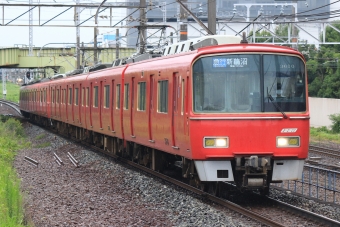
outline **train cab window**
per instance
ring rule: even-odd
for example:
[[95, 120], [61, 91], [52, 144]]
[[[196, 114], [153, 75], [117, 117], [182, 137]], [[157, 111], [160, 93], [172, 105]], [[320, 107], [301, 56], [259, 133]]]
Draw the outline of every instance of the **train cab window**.
[[75, 98], [74, 102], [77, 107], [78, 105], [78, 97], [79, 99], [78, 94], [78, 88], [75, 88]]
[[103, 105], [104, 103], [104, 108], [109, 108], [109, 103], [110, 99], [109, 94], [110, 96], [110, 87], [109, 85], [105, 85], [104, 88], [104, 101]]
[[68, 104], [71, 105], [72, 105], [72, 88], [69, 88], [68, 99]]
[[98, 107], [98, 86], [94, 86], [93, 97], [93, 107]]
[[306, 102], [305, 67], [303, 62], [299, 57], [274, 54], [234, 54], [232, 55], [224, 55], [204, 57], [197, 60], [193, 66], [193, 83], [194, 111], [208, 113], [248, 113], [253, 112], [257, 113], [264, 112], [297, 112], [306, 110]]
[[90, 106], [89, 105], [89, 89], [87, 86], [86, 91], [86, 107]]
[[124, 87], [124, 109], [128, 110], [126, 109], [128, 109], [129, 97], [129, 84], [125, 84]]
[[116, 89], [116, 109], [120, 109], [120, 91], [121, 85], [119, 84], [117, 84]]
[[145, 111], [146, 107], [146, 82], [139, 82], [138, 85], [138, 108], [137, 110], [141, 111]]
[[158, 109], [157, 107], [158, 112], [163, 113], [167, 113], [168, 111], [168, 80], [164, 80], [162, 81], [158, 81], [158, 96], [157, 94], [158, 100]]

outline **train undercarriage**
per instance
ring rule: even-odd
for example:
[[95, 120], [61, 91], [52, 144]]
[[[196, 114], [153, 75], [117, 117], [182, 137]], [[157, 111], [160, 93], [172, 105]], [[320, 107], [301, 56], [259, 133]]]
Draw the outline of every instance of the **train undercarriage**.
[[[231, 188], [221, 181], [202, 181], [199, 172], [200, 171], [199, 162], [182, 157], [166, 153], [162, 151], [131, 142], [125, 142], [121, 139], [105, 135], [78, 127], [73, 125], [32, 114], [23, 113], [27, 117], [33, 122], [45, 127], [49, 128], [58, 133], [64, 136], [91, 144], [102, 149], [107, 155], [119, 156], [123, 158], [129, 159], [139, 164], [168, 175], [171, 175], [186, 181], [192, 186], [217, 196], [222, 195], [226, 195]], [[265, 195], [269, 193], [269, 185], [271, 181], [272, 173], [272, 164], [273, 162], [269, 156], [264, 157], [252, 156], [238, 156], [232, 160], [228, 160], [231, 164], [231, 169], [218, 172], [221, 176], [231, 174], [237, 189], [241, 191], [252, 190], [259, 190], [261, 194]]]

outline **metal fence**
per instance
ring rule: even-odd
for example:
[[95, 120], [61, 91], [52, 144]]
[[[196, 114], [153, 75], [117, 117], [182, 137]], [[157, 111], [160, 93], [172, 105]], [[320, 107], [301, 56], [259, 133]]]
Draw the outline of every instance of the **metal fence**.
[[339, 176], [340, 172], [332, 170], [322, 168], [317, 166], [305, 165], [301, 180], [295, 180], [285, 181], [281, 183], [277, 184], [272, 184], [275, 186], [281, 188], [285, 190], [289, 190], [302, 195], [319, 200], [336, 204], [340, 204], [340, 180], [336, 180]]

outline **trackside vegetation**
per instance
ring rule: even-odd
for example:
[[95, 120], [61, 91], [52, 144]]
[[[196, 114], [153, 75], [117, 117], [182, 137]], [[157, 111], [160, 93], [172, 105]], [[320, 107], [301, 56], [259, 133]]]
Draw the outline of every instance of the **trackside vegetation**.
[[19, 149], [29, 146], [25, 139], [25, 135], [24, 130], [20, 122], [12, 118], [3, 120], [3, 117], [0, 122], [0, 227], [14, 227], [23, 226], [23, 202], [21, 193], [20, 188], [20, 181], [17, 176], [16, 172], [12, 165], [15, 157], [16, 151]]
[[[20, 86], [16, 84], [8, 82], [6, 84], [6, 89], [7, 91], [6, 98], [4, 99], [17, 103], [19, 102], [19, 92]], [[0, 82], [0, 87], [2, 91], [2, 82]], [[1, 91], [0, 98], [3, 98], [3, 95]]]

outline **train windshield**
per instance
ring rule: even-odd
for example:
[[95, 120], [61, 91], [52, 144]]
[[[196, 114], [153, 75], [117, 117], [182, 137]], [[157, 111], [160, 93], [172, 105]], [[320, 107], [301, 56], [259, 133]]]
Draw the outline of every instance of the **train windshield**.
[[193, 68], [194, 104], [194, 112], [219, 113], [236, 113], [259, 112], [302, 112], [306, 111], [306, 100], [305, 67], [303, 61], [297, 57], [284, 55], [264, 54], [238, 54], [234, 55], [224, 55], [204, 57], [199, 59], [194, 63]]

